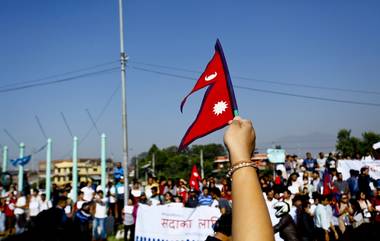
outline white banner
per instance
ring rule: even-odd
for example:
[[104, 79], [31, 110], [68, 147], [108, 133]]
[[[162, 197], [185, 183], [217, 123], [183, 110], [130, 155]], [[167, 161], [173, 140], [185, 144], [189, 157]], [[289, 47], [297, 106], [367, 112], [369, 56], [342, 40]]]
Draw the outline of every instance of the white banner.
[[350, 172], [349, 174], [350, 169], [353, 169], [359, 171], [364, 166], [368, 166], [369, 168], [369, 176], [375, 179], [380, 179], [380, 160], [371, 161], [349, 160], [339, 160], [338, 163], [338, 168], [337, 168], [339, 172], [342, 172], [343, 178], [345, 180], [350, 177]]
[[212, 226], [220, 216], [220, 212], [218, 208], [208, 207], [186, 208], [167, 205], [157, 206], [151, 206], [141, 205], [138, 209], [135, 236], [135, 241], [204, 241], [208, 236], [213, 234]]

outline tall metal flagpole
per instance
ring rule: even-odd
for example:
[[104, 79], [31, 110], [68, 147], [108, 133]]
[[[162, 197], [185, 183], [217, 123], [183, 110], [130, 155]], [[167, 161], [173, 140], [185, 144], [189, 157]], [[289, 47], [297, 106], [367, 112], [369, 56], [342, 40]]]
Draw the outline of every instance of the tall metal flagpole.
[[128, 143], [127, 120], [127, 114], [126, 91], [126, 68], [127, 56], [124, 50], [124, 42], [123, 9], [123, 0], [119, 0], [119, 6], [120, 40], [120, 52], [121, 70], [122, 92], [122, 117], [123, 139], [123, 158], [124, 180], [124, 205], [126, 205], [129, 197], [128, 186]]

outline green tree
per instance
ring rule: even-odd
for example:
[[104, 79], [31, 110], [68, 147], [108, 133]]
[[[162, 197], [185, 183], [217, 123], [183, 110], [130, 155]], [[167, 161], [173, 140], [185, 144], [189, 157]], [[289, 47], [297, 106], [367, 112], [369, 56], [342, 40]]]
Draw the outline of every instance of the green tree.
[[194, 145], [179, 153], [177, 146], [171, 146], [161, 149], [154, 145], [146, 152], [142, 153], [137, 157], [139, 160], [139, 177], [142, 178], [145, 176], [145, 170], [141, 169], [143, 165], [151, 164], [154, 154], [155, 158], [155, 174], [157, 177], [176, 178], [184, 178], [185, 180], [189, 179], [189, 174], [190, 176], [192, 166], [195, 165], [200, 169], [200, 151], [203, 150], [205, 176], [211, 175], [213, 168], [213, 162], [216, 156], [222, 156], [226, 154], [224, 146], [220, 144], [210, 144], [206, 145]]
[[351, 136], [351, 130], [343, 129], [342, 129], [338, 132], [337, 137], [337, 139], [336, 150], [342, 153], [344, 157], [350, 156], [351, 157], [355, 157], [356, 154], [365, 155], [371, 154], [373, 152], [372, 145], [377, 142], [380, 141], [380, 134], [379, 134], [372, 132], [364, 132], [362, 135], [362, 139], [356, 138], [358, 137]]

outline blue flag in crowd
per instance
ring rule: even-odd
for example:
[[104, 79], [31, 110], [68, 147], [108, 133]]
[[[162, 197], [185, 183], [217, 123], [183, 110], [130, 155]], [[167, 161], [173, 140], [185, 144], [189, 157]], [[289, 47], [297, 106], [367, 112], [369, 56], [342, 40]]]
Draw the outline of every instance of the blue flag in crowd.
[[13, 166], [15, 166], [19, 165], [24, 166], [30, 161], [32, 156], [30, 155], [26, 156], [13, 160], [10, 160]]

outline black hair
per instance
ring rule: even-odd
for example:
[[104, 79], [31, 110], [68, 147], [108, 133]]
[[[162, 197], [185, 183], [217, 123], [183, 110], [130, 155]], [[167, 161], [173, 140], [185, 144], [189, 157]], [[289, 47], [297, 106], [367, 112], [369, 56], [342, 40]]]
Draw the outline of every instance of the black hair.
[[213, 229], [214, 229], [214, 232], [219, 232], [227, 236], [231, 236], [232, 232], [232, 214], [230, 213], [225, 213], [227, 214], [222, 214], [218, 220], [216, 222]]
[[215, 187], [213, 188], [211, 188], [210, 193], [212, 193], [216, 195], [217, 197], [221, 197], [221, 192], [219, 188]]

